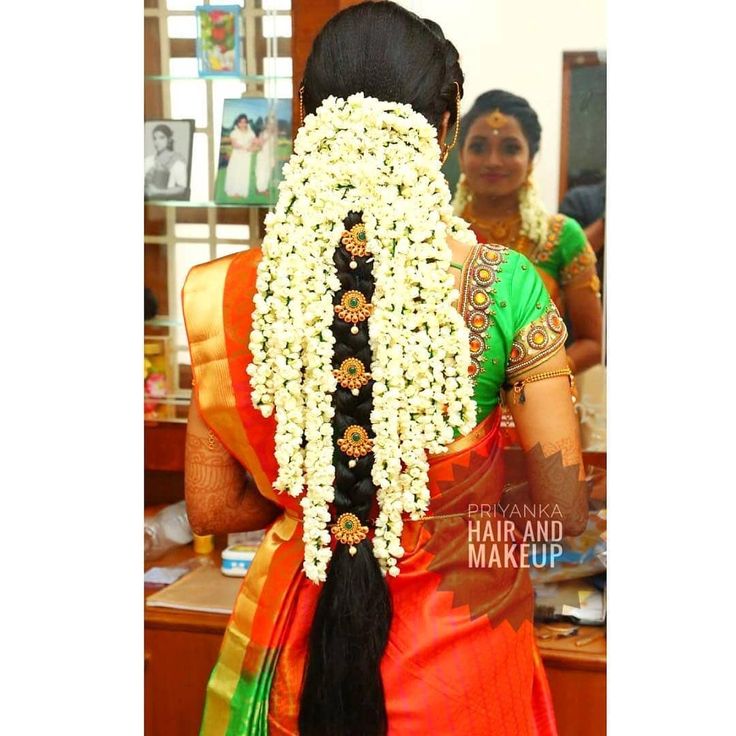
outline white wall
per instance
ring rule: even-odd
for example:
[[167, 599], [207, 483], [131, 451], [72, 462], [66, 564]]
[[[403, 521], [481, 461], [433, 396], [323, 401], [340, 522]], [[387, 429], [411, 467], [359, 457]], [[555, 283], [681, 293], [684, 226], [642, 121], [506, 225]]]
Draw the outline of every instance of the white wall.
[[562, 51], [595, 51], [606, 49], [606, 13], [605, 0], [396, 0], [422, 17], [430, 18], [440, 24], [445, 34], [458, 48], [466, 81], [462, 112], [466, 112], [480, 93], [493, 88], [504, 89], [527, 98], [538, 114], [543, 128], [541, 149], [536, 163], [536, 179], [544, 201], [551, 210], [556, 209], [558, 199], [562, 68]]

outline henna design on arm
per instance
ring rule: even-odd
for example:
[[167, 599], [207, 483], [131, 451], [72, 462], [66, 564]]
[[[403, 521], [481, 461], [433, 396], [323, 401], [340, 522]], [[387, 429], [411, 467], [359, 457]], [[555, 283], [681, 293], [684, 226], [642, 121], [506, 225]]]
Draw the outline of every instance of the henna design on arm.
[[588, 518], [588, 508], [587, 491], [579, 448], [579, 444], [573, 436], [553, 442], [538, 443], [525, 452], [525, 463], [532, 500], [537, 504], [547, 504], [558, 507], [562, 515], [563, 530], [565, 535], [576, 536], [584, 531]]
[[218, 534], [263, 529], [281, 513], [279, 507], [261, 495], [256, 488], [250, 475], [204, 424], [200, 417], [193, 417], [190, 411], [190, 421], [187, 429], [185, 455], [185, 493], [189, 521], [194, 532], [198, 534]]

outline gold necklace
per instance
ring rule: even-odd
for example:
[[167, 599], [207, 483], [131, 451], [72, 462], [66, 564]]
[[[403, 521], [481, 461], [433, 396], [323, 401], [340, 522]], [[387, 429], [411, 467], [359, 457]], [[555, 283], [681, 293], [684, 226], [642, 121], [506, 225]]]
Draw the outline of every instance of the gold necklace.
[[488, 238], [489, 242], [510, 247], [513, 247], [518, 239], [521, 223], [521, 216], [518, 210], [510, 214], [491, 220], [482, 220], [476, 217], [469, 205], [467, 213], [468, 218], [473, 225], [484, 231]]

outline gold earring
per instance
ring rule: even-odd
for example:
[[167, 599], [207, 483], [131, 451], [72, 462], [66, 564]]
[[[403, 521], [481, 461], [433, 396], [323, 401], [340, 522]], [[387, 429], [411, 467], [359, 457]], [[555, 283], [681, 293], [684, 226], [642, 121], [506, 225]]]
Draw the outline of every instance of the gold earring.
[[302, 85], [299, 90], [299, 104], [300, 124], [300, 128], [304, 122], [304, 107], [303, 102], [304, 86]]
[[441, 164], [444, 164], [450, 152], [454, 147], [458, 138], [460, 126], [460, 103], [461, 99], [459, 83], [455, 80], [456, 90], [456, 122], [454, 128], [454, 133], [452, 143], [444, 145], [441, 158]]

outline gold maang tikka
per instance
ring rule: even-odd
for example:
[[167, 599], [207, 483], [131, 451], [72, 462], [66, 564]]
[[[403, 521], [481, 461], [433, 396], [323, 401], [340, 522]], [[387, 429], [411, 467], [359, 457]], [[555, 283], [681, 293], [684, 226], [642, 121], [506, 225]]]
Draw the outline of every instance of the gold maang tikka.
[[491, 127], [494, 135], [500, 135], [500, 129], [504, 127], [509, 121], [507, 116], [502, 113], [499, 109], [496, 109], [492, 112], [484, 117], [485, 122]]

